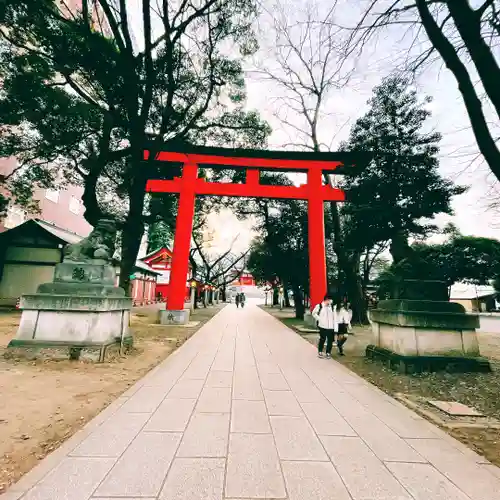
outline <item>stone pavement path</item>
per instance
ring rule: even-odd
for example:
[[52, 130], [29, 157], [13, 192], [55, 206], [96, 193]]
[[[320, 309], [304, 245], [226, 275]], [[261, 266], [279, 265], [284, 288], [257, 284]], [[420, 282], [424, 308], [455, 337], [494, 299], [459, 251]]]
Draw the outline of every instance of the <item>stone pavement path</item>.
[[317, 359], [314, 347], [257, 307], [250, 305], [242, 311], [230, 305], [201, 329], [182, 347], [145, 377], [2, 496], [2, 500], [81, 500], [97, 499], [226, 500], [246, 499], [331, 500], [500, 500], [500, 470], [399, 403], [335, 362]]

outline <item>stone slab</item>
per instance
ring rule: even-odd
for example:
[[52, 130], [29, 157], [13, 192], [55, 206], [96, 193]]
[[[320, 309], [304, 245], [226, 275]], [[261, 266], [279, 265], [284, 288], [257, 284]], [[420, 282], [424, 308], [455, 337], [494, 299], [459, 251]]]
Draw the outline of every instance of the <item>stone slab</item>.
[[166, 396], [168, 391], [161, 387], [142, 387], [122, 406], [122, 411], [130, 413], [151, 413], [155, 411]]
[[412, 439], [408, 441], [417, 452], [431, 463], [434, 467], [451, 481], [463, 492], [473, 500], [500, 500], [500, 479], [496, 477], [488, 471], [483, 469], [481, 465], [477, 464], [469, 457], [459, 451], [459, 450], [443, 440], [421, 439]]
[[461, 416], [480, 417], [484, 415], [473, 408], [457, 402], [451, 401], [440, 401], [428, 400], [429, 404], [451, 416]]
[[201, 413], [229, 413], [231, 406], [231, 388], [216, 388], [204, 387], [200, 396], [195, 411]]
[[225, 457], [227, 453], [227, 448], [229, 429], [229, 414], [219, 414], [211, 413], [207, 414], [199, 413], [194, 413], [185, 432], [177, 454], [180, 457]]
[[164, 400], [155, 412], [144, 428], [144, 431], [171, 432], [183, 432], [186, 428], [196, 403], [196, 399], [169, 399]]
[[264, 391], [264, 395], [269, 415], [278, 416], [302, 416], [303, 413], [301, 408], [291, 391]]
[[230, 497], [241, 498], [256, 498], [271, 499], [285, 498], [286, 495], [283, 478], [273, 437], [271, 434], [231, 434], [229, 445], [229, 452], [227, 464], [225, 495]]
[[205, 387], [222, 388], [228, 388], [232, 387], [232, 381], [233, 375], [231, 371], [213, 371], [213, 370], [209, 372], [205, 385]]
[[486, 470], [492, 474], [499, 479], [500, 479], [500, 468], [494, 465], [490, 464], [482, 464], [481, 467], [482, 469]]
[[244, 371], [237, 371], [234, 376], [233, 383], [233, 390], [232, 399], [238, 399], [260, 401], [264, 399], [259, 379], [254, 368], [253, 366], [249, 374]]
[[276, 363], [275, 363], [271, 361], [258, 361], [257, 363], [257, 367], [260, 375], [265, 374], [279, 374], [280, 372], [279, 368]]
[[270, 421], [279, 455], [282, 460], [319, 461], [328, 461], [328, 458], [321, 444], [310, 425], [304, 417], [295, 417], [271, 416]]
[[349, 423], [354, 430], [367, 444], [380, 460], [385, 461], [416, 462], [423, 462], [427, 461], [414, 450], [405, 440], [400, 437], [382, 422], [372, 415], [363, 415], [365, 416], [348, 419]]
[[297, 370], [293, 368], [284, 368], [283, 371], [285, 378], [293, 393], [298, 402], [302, 403], [307, 402], [320, 402], [327, 401], [325, 397], [307, 375], [302, 371]]
[[415, 500], [467, 500], [470, 498], [462, 492], [450, 481], [429, 464], [405, 463], [399, 463], [393, 462], [386, 464], [389, 470], [410, 493]]
[[282, 375], [278, 373], [269, 373], [262, 372], [260, 375], [260, 379], [263, 390], [278, 391], [290, 391], [290, 388]]
[[231, 432], [246, 433], [251, 433], [258, 434], [262, 433], [266, 434], [271, 432], [268, 415], [264, 401], [256, 401], [234, 400], [232, 404], [231, 427]]
[[150, 413], [124, 413], [119, 411], [112, 419], [108, 420], [99, 427], [82, 442], [76, 449], [71, 452], [70, 456], [91, 457], [111, 457], [118, 458], [125, 450], [146, 423], [150, 417]]
[[194, 360], [182, 376], [181, 380], [188, 379], [197, 379], [205, 381], [210, 370], [211, 365], [213, 361], [215, 354], [215, 349], [211, 350], [207, 349], [203, 354], [203, 356], [195, 358]]
[[198, 399], [205, 381], [196, 379], [193, 380], [189, 379], [185, 379], [183, 380], [179, 380], [172, 388], [167, 397], [170, 399]]
[[288, 500], [351, 500], [351, 497], [338, 473], [330, 462], [294, 462], [282, 461], [282, 467], [288, 493]]
[[223, 486], [225, 467], [225, 459], [203, 458], [176, 458], [173, 463], [161, 492], [159, 496], [159, 500], [223, 500]]
[[329, 402], [324, 401], [319, 403], [301, 403], [302, 408], [315, 431], [319, 435], [358, 436], [347, 422], [335, 409]]
[[366, 445], [360, 438], [353, 437], [321, 436], [321, 440], [336, 469], [340, 475], [354, 500], [363, 500], [367, 499], [376, 500], [413, 500], [411, 496]]
[[28, 500], [88, 500], [94, 490], [104, 478], [116, 461], [108, 458], [66, 458], [61, 464], [50, 472], [41, 482], [36, 485], [24, 495], [23, 499]]
[[144, 432], [139, 434], [119, 460], [93, 496], [148, 497], [155, 497], [159, 493], [183, 434], [177, 433]]
[[216, 356], [213, 363], [212, 368], [213, 371], [218, 371], [233, 372], [234, 364], [234, 343], [233, 346], [228, 348], [224, 350], [220, 350]]

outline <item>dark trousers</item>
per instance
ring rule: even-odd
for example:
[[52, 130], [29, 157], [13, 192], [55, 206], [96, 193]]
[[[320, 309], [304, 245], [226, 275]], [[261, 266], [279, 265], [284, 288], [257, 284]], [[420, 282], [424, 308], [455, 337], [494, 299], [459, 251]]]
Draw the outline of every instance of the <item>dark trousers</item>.
[[324, 329], [320, 327], [319, 329], [320, 337], [318, 345], [318, 352], [322, 352], [324, 347], [325, 342], [326, 340], [326, 352], [327, 354], [331, 354], [333, 340], [334, 332], [333, 330], [325, 329]]
[[338, 325], [337, 344], [338, 349], [340, 353], [343, 353], [343, 346], [345, 343], [347, 339], [348, 325], [343, 323], [342, 323]]

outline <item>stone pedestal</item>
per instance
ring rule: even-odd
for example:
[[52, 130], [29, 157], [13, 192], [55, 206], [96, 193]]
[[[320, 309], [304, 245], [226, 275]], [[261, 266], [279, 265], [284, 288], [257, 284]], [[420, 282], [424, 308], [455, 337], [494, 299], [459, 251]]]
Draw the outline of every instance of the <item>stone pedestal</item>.
[[90, 263], [86, 262], [64, 262], [56, 265], [54, 282], [42, 284], [38, 287], [36, 294], [22, 296], [20, 303], [22, 314], [16, 337], [10, 342], [9, 347], [42, 347], [99, 348], [101, 352], [101, 361], [105, 349], [112, 344], [131, 344], [132, 340], [129, 330], [130, 314], [132, 299], [126, 297], [123, 289], [115, 286], [115, 272], [113, 267], [105, 262], [95, 260]]
[[304, 315], [304, 321], [305, 325], [311, 328], [317, 328], [316, 320], [315, 320], [310, 311], [306, 311]]
[[[370, 312], [373, 335], [373, 344], [368, 346], [366, 352], [368, 357], [385, 359], [392, 367], [397, 366], [401, 371], [434, 371], [443, 369], [458, 371], [491, 371], [488, 361], [480, 357], [479, 347], [475, 329], [479, 327], [479, 321], [476, 315], [466, 314], [462, 305], [441, 300], [394, 298], [378, 302], [378, 307]], [[412, 283], [399, 295], [422, 296], [416, 290], [425, 291], [425, 282]], [[439, 290], [439, 282], [428, 282], [428, 295], [443, 298], [442, 294]]]
[[190, 316], [190, 310], [191, 309], [187, 308], [182, 310], [159, 310], [159, 323], [163, 325], [184, 325], [188, 324]]

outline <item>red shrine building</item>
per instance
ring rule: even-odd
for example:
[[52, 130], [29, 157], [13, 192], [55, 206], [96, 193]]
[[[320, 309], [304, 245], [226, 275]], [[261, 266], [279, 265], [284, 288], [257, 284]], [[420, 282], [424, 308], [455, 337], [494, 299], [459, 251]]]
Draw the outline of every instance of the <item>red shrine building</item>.
[[[159, 273], [156, 284], [156, 295], [157, 299], [161, 295], [161, 300], [165, 301], [168, 295], [168, 291], [170, 282], [170, 278], [173, 252], [165, 246], [150, 253], [141, 259], [141, 260], [151, 268]], [[185, 297], [189, 300], [190, 294], [190, 282], [192, 278], [192, 267], [189, 263], [188, 275], [186, 277]]]
[[240, 274], [240, 271], [236, 270], [233, 271], [233, 272], [235, 276], [235, 280], [231, 283], [231, 286], [256, 286], [256, 282], [254, 277], [253, 277], [251, 273], [245, 270]]

